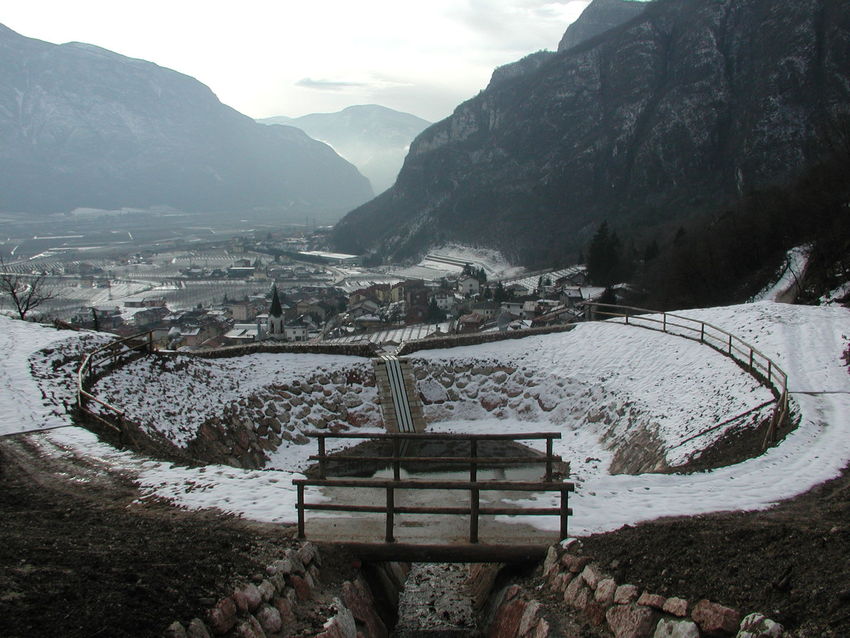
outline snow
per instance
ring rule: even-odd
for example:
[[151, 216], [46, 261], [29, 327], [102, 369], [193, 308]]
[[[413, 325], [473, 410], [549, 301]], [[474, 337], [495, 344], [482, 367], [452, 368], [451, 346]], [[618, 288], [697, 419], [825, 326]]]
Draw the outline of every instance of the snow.
[[785, 301], [785, 297], [796, 290], [803, 278], [808, 262], [811, 246], [805, 245], [788, 250], [782, 266], [778, 273], [776, 282], [767, 286], [753, 297], [752, 301]]
[[[850, 342], [850, 315], [845, 308], [795, 306], [765, 301], [753, 304], [687, 311], [681, 314], [728, 329], [774, 359], [789, 374], [789, 390], [800, 425], [778, 445], [755, 458], [728, 467], [687, 475], [668, 474], [610, 475], [608, 469], [613, 456], [611, 444], [629, 435], [622, 423], [594, 420], [585, 408], [602, 399], [601, 411], [611, 416], [621, 410], [635, 410], [640, 422], [652, 427], [668, 449], [668, 460], [681, 459], [685, 451], [672, 447], [708, 426], [763, 402], [766, 391], [740, 368], [715, 350], [674, 335], [609, 322], [580, 325], [572, 332], [417, 354], [423, 362], [488, 362], [528, 372], [535, 392], [502, 415], [483, 412], [470, 401], [461, 413], [432, 425], [434, 431], [495, 432], [562, 431], [555, 451], [569, 461], [577, 489], [572, 498], [571, 535], [580, 536], [663, 516], [691, 515], [718, 511], [763, 509], [836, 476], [850, 461], [850, 375], [843, 357]], [[68, 427], [28, 436], [45, 454], [83, 456], [90, 462], [133, 477], [143, 498], [166, 498], [181, 507], [196, 509], [212, 507], [260, 521], [295, 522], [295, 492], [291, 482], [316, 448], [312, 444], [287, 446], [274, 461], [275, 470], [251, 471], [216, 465], [187, 469], [114, 449], [80, 427]], [[59, 354], [57, 340], [68, 344], [67, 353], [83, 346], [82, 334], [59, 331], [3, 318], [0, 322], [0, 350], [6, 361], [0, 372], [0, 434], [71, 424], [60, 403], [72, 396], [61, 380], [49, 377]], [[322, 358], [329, 355], [293, 355], [282, 371], [273, 357], [210, 362], [211, 380], [226, 392], [237, 392], [226, 378], [226, 370], [248, 384], [247, 365], [288, 379], [352, 364], [352, 358]], [[501, 519], [556, 530], [558, 522], [553, 518], [515, 516]], [[182, 388], [197, 406], [209, 401], [193, 386]], [[516, 500], [556, 507], [555, 499], [547, 495]], [[427, 395], [433, 399], [443, 396], [432, 383]], [[480, 393], [489, 391], [484, 380], [474, 380]], [[34, 354], [47, 346], [54, 354]]]

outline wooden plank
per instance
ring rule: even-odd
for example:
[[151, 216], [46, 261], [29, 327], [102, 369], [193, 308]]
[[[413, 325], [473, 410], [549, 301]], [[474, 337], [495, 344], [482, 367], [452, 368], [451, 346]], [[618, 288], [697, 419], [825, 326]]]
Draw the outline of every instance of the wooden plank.
[[561, 439], [561, 433], [553, 432], [515, 433], [473, 434], [445, 433], [443, 434], [433, 433], [377, 433], [363, 434], [348, 432], [332, 433], [313, 431], [303, 433], [307, 436], [343, 439], [360, 439], [364, 440], [375, 439], [390, 439], [395, 438], [417, 440], [528, 440], [553, 438], [551, 439]]
[[[330, 545], [334, 548], [341, 548], [366, 562], [386, 562], [391, 561], [433, 563], [451, 562], [456, 563], [489, 563], [523, 564], [533, 562], [538, 562], [545, 558], [549, 544], [499, 545], [481, 544], [421, 545], [402, 543], [365, 543], [343, 542]], [[323, 543], [316, 541], [320, 548]]]
[[462, 481], [441, 481], [411, 480], [397, 481], [390, 479], [292, 479], [293, 485], [301, 485], [317, 487], [345, 487], [411, 489], [438, 489], [465, 490], [478, 489], [490, 491], [560, 491], [565, 490], [574, 491], [574, 484], [565, 482], [531, 482], [485, 481], [474, 482]]
[[[550, 460], [543, 456], [517, 457], [449, 457], [399, 456], [365, 456], [332, 454], [327, 456], [311, 455], [308, 460], [315, 461], [356, 461], [386, 463], [391, 464], [399, 461], [410, 462], [443, 463], [466, 465], [485, 465], [508, 465], [549, 464]], [[563, 462], [562, 458], [558, 455], [552, 455], [551, 462]]]

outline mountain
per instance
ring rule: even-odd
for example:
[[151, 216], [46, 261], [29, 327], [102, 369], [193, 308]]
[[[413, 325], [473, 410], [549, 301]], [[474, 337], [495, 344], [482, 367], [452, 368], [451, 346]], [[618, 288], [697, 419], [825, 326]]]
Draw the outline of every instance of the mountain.
[[660, 226], [726, 205], [755, 189], [788, 182], [821, 157], [830, 122], [850, 107], [850, 3], [827, 0], [658, 0], [647, 5], [639, 16], [584, 43], [546, 58], [536, 69], [493, 84], [416, 138], [394, 187], [346, 216], [335, 228], [331, 237], [340, 251], [379, 251], [383, 256], [413, 257], [433, 245], [449, 241], [494, 248], [522, 264], [543, 264], [579, 252], [602, 221], [629, 232]]
[[330, 219], [373, 196], [367, 180], [328, 147], [292, 127], [261, 125], [220, 102], [209, 88], [192, 78], [146, 61], [128, 58], [94, 46], [77, 43], [56, 45], [21, 36], [0, 24], [0, 210], [39, 213], [68, 211], [76, 207], [110, 208], [167, 205], [190, 211], [247, 210], [254, 209], [320, 215]]
[[300, 129], [313, 138], [328, 143], [343, 157], [352, 163], [370, 180], [375, 192], [381, 192], [392, 186], [402, 165], [412, 140], [431, 123], [413, 115], [376, 105], [359, 105], [348, 107], [337, 113], [317, 113], [294, 118], [280, 116], [262, 119], [257, 121], [268, 124], [286, 124]]
[[624, 23], [640, 14], [646, 6], [645, 0], [593, 0], [585, 9], [577, 20], [568, 27], [558, 46], [558, 52], [565, 51], [597, 36]]

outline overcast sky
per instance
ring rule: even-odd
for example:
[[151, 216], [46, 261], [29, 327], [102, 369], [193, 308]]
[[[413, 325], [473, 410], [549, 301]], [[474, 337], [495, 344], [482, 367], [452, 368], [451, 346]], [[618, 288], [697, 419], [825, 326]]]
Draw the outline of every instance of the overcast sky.
[[23, 35], [57, 43], [76, 41], [94, 44], [128, 56], [145, 59], [193, 76], [209, 86], [225, 103], [250, 116], [261, 117], [335, 111], [353, 104], [380, 104], [435, 121], [446, 117], [458, 104], [486, 86], [493, 68], [541, 49], [554, 50], [567, 26], [577, 17], [590, 0], [264, 0], [148, 0], [142, 3], [125, 0], [5, 0], [0, 11], [0, 22]]

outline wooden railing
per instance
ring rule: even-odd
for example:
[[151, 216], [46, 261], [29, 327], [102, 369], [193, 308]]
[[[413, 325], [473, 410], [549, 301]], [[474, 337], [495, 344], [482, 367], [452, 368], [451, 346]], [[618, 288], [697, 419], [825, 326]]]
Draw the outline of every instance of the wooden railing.
[[676, 314], [628, 306], [589, 302], [585, 304], [590, 319], [605, 318], [618, 318], [623, 320], [625, 324], [656, 330], [697, 341], [714, 349], [737, 362], [761, 383], [765, 383], [775, 393], [776, 405], [763, 444], [765, 448], [771, 443], [775, 442], [777, 429], [789, 418], [788, 376], [774, 361], [745, 341], [723, 329], [706, 322]]
[[[319, 461], [319, 479], [294, 479], [293, 484], [297, 487], [298, 537], [305, 538], [305, 510], [316, 510], [361, 513], [383, 513], [386, 517], [385, 542], [395, 542], [394, 524], [395, 514], [428, 514], [469, 516], [469, 543], [479, 543], [479, 516], [484, 515], [557, 515], [560, 521], [560, 540], [568, 537], [568, 516], [572, 513], [568, 506], [568, 493], [574, 490], [573, 483], [554, 481], [555, 464], [562, 463], [561, 458], [552, 452], [553, 440], [561, 437], [560, 433], [489, 434], [437, 434], [427, 433], [405, 434], [385, 433], [368, 435], [352, 433], [310, 433], [318, 440], [319, 454], [309, 458]], [[323, 502], [319, 503], [305, 503], [305, 491], [307, 487], [358, 488], [384, 489], [386, 493], [385, 505], [355, 505]], [[553, 508], [480, 507], [480, 491], [559, 492], [561, 496], [560, 507]], [[469, 491], [471, 505], [438, 507], [402, 506], [395, 504], [395, 491], [400, 489], [409, 490], [454, 490]], [[540, 462], [546, 466], [544, 480], [539, 482], [511, 481], [478, 481], [478, 467], [484, 465], [526, 465]], [[463, 465], [469, 467], [469, 481], [437, 480], [402, 480], [400, 475], [401, 463], [417, 463], [435, 465]], [[329, 438], [342, 438], [368, 440], [391, 440], [394, 454], [387, 456], [327, 455], [325, 441]], [[327, 478], [327, 466], [330, 461], [391, 463], [393, 469], [393, 479]], [[478, 457], [478, 443], [484, 441], [514, 441], [546, 439], [546, 454], [533, 456]], [[402, 454], [402, 446], [415, 441], [430, 441], [469, 442], [469, 456], [414, 456]]]
[[[148, 331], [113, 341], [89, 353], [82, 361], [77, 374], [77, 405], [80, 411], [124, 437], [124, 411], [98, 398], [89, 392], [91, 385], [100, 374], [130, 361], [141, 353], [154, 353], [153, 333]], [[103, 407], [103, 415], [89, 408], [89, 403], [95, 403]]]

